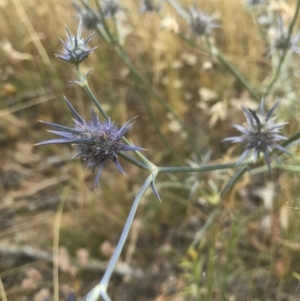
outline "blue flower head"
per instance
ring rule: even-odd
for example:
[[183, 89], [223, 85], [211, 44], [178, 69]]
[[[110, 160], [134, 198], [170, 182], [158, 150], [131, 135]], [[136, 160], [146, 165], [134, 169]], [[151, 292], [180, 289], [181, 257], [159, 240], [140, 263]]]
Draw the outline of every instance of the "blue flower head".
[[126, 133], [133, 125], [132, 118], [120, 128], [115, 125], [110, 119], [100, 122], [98, 115], [92, 110], [92, 121], [87, 122], [78, 114], [68, 100], [65, 98], [67, 104], [74, 116], [74, 126], [71, 128], [45, 121], [40, 121], [43, 123], [59, 131], [53, 130], [48, 131], [64, 138], [49, 140], [35, 144], [38, 145], [68, 143], [72, 144], [78, 153], [72, 158], [81, 157], [85, 162], [88, 168], [92, 168], [93, 172], [97, 167], [98, 170], [94, 184], [95, 188], [97, 187], [104, 165], [107, 160], [112, 160], [121, 173], [125, 174], [125, 173], [118, 160], [117, 154], [121, 151], [132, 151], [143, 150], [143, 148], [124, 144], [121, 140]]
[[253, 161], [255, 162], [261, 153], [263, 154], [268, 167], [269, 171], [271, 170], [269, 154], [273, 151], [274, 148], [291, 156], [291, 153], [279, 144], [279, 141], [288, 139], [280, 134], [281, 129], [286, 123], [275, 123], [275, 117], [271, 117], [271, 116], [279, 104], [278, 100], [266, 115], [264, 109], [264, 101], [262, 100], [260, 104], [260, 109], [258, 113], [249, 108], [243, 107], [242, 105], [242, 109], [247, 121], [247, 127], [235, 124], [231, 125], [236, 129], [241, 132], [242, 136], [230, 137], [223, 139], [223, 141], [230, 141], [233, 143], [244, 143], [246, 146], [246, 148], [239, 159], [237, 165], [239, 165], [246, 156], [253, 150]]
[[212, 33], [212, 29], [221, 27], [219, 23], [215, 22], [216, 18], [215, 16], [210, 16], [206, 14], [203, 12], [197, 10], [195, 6], [189, 8], [190, 22], [190, 26], [193, 33], [198, 36], [208, 35]]

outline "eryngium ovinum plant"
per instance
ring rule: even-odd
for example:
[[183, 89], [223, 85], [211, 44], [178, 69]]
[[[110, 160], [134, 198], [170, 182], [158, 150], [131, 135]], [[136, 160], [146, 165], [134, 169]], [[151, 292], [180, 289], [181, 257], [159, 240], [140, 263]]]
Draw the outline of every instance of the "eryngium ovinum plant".
[[[41, 121], [56, 130], [49, 131], [61, 137], [36, 144], [41, 145], [57, 143], [67, 143], [73, 145], [78, 153], [73, 157], [81, 157], [90, 169], [96, 170], [95, 187], [97, 186], [104, 164], [108, 161], [112, 161], [120, 171], [124, 173], [117, 157], [121, 157], [136, 166], [148, 171], [149, 175], [136, 195], [120, 238], [113, 255], [99, 284], [88, 293], [84, 300], [89, 301], [97, 301], [100, 295], [105, 301], [111, 300], [107, 293], [107, 289], [112, 273], [122, 251], [141, 199], [147, 189], [151, 187], [156, 197], [160, 199], [155, 183], [156, 178], [159, 173], [190, 172], [206, 172], [225, 169], [234, 169], [238, 166], [248, 167], [251, 162], [242, 160], [250, 151], [254, 149], [254, 157], [257, 161], [261, 152], [264, 157], [270, 170], [269, 156], [273, 152], [274, 148], [285, 153], [290, 154], [287, 150], [280, 145], [280, 141], [286, 139], [280, 133], [284, 123], [275, 123], [275, 118], [270, 117], [279, 103], [278, 101], [265, 116], [264, 111], [264, 104], [262, 100], [259, 114], [249, 108], [242, 108], [247, 120], [247, 127], [234, 125], [242, 134], [242, 136], [227, 138], [228, 141], [245, 143], [245, 149], [242, 156], [238, 161], [226, 164], [204, 165], [197, 167], [163, 167], [157, 166], [148, 160], [141, 152], [144, 148], [136, 146], [124, 137], [133, 124], [133, 119], [128, 120], [122, 127], [117, 126], [104, 111], [88, 85], [88, 79], [89, 71], [85, 76], [81, 72], [79, 66], [95, 49], [87, 47], [92, 35], [85, 39], [81, 38], [82, 28], [82, 21], [80, 20], [76, 36], [72, 35], [67, 27], [67, 41], [63, 42], [64, 50], [57, 57], [75, 66], [78, 77], [77, 83], [84, 89], [99, 112], [103, 121], [98, 116], [93, 110], [91, 120], [87, 121], [77, 113], [69, 101], [64, 98], [75, 119], [72, 127]], [[203, 30], [207, 33], [212, 27], [216, 27], [212, 19], [203, 18], [207, 27]], [[201, 28], [195, 25], [203, 17], [192, 11], [194, 21], [195, 30]], [[230, 180], [220, 195], [222, 197], [236, 182]], [[132, 151], [136, 157], [128, 156], [126, 151]]]
[[230, 137], [223, 139], [223, 141], [230, 141], [233, 143], [242, 143], [245, 145], [245, 149], [239, 159], [236, 165], [239, 165], [252, 150], [253, 154], [253, 161], [254, 163], [262, 152], [268, 167], [269, 171], [271, 171], [270, 159], [269, 156], [273, 151], [274, 148], [291, 156], [291, 153], [278, 143], [282, 140], [286, 140], [287, 138], [280, 134], [282, 128], [286, 123], [275, 123], [275, 117], [270, 117], [280, 102], [278, 100], [269, 111], [265, 115], [264, 108], [264, 100], [261, 100], [260, 106], [259, 113], [249, 108], [242, 106], [242, 109], [247, 121], [247, 125], [245, 126], [234, 124], [232, 126], [241, 132], [242, 136]]
[[38, 143], [38, 145], [69, 143], [75, 147], [77, 154], [72, 158], [81, 157], [86, 164], [88, 168], [92, 168], [93, 172], [97, 167], [98, 169], [94, 184], [95, 188], [97, 187], [103, 167], [107, 160], [111, 160], [121, 173], [125, 174], [123, 169], [118, 160], [117, 154], [121, 151], [132, 151], [143, 150], [143, 148], [124, 144], [121, 140], [125, 134], [133, 125], [132, 119], [128, 121], [119, 129], [110, 119], [100, 122], [98, 116], [92, 109], [92, 117], [91, 121], [87, 122], [79, 115], [67, 99], [65, 98], [67, 104], [74, 116], [74, 127], [71, 128], [48, 122], [40, 121], [60, 131], [49, 130], [53, 133], [62, 137], [58, 139], [54, 139]]
[[189, 8], [190, 20], [190, 25], [192, 32], [196, 35], [200, 37], [202, 36], [211, 34], [212, 30], [215, 28], [221, 27], [220, 26], [216, 21], [215, 23], [216, 17], [217, 16], [210, 16], [200, 10], [199, 12], [195, 6]]

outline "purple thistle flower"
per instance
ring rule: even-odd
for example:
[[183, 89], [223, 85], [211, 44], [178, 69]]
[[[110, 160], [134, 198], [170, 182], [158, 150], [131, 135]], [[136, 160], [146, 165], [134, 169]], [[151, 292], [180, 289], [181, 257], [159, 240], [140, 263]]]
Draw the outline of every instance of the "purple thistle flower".
[[208, 35], [212, 33], [212, 29], [221, 27], [219, 23], [213, 22], [216, 20], [216, 16], [210, 16], [202, 12], [197, 10], [195, 6], [193, 7], [189, 7], [190, 19], [190, 25], [192, 32], [198, 36]]
[[61, 54], [56, 54], [55, 56], [69, 63], [78, 65], [77, 64], [81, 63], [84, 59], [88, 57], [90, 53], [96, 49], [96, 47], [91, 49], [86, 46], [87, 44], [91, 39], [93, 35], [92, 33], [88, 38], [84, 39], [81, 38], [82, 28], [82, 21], [80, 18], [80, 20], [77, 32], [77, 36], [73, 36], [70, 32], [68, 28], [69, 27], [66, 27], [67, 33], [67, 41], [65, 42], [61, 40], [65, 47]]
[[121, 151], [136, 151], [143, 150], [143, 148], [129, 145], [123, 144], [121, 140], [126, 133], [133, 125], [132, 121], [135, 117], [131, 119], [120, 128], [114, 125], [114, 124], [110, 119], [100, 122], [98, 115], [92, 110], [92, 121], [87, 122], [78, 114], [68, 100], [65, 98], [67, 104], [74, 116], [74, 126], [71, 128], [45, 121], [40, 121], [43, 123], [50, 126], [58, 131], [49, 130], [51, 132], [62, 137], [57, 139], [49, 140], [35, 144], [38, 145], [57, 144], [64, 143], [69, 143], [77, 149], [77, 154], [71, 158], [82, 157], [88, 168], [92, 168], [93, 173], [96, 167], [98, 170], [94, 184], [95, 188], [97, 187], [102, 170], [106, 161], [109, 160], [113, 161], [116, 166], [121, 173], [125, 174], [125, 173], [118, 160], [117, 154]]
[[299, 31], [293, 36], [289, 37], [288, 32], [288, 28], [284, 28], [283, 22], [281, 18], [278, 18], [278, 27], [276, 31], [272, 46], [270, 52], [271, 56], [276, 50], [280, 52], [281, 57], [284, 53], [285, 49], [289, 49], [293, 52], [298, 53], [296, 54], [300, 55], [300, 49], [297, 45], [299, 44], [300, 36], [300, 31]]
[[[160, 11], [161, 9], [161, 5], [157, 4], [155, 4], [154, 0], [142, 0], [141, 13], [149, 12]], [[162, 2], [161, 0], [160, 2]]]
[[242, 109], [247, 121], [247, 127], [235, 124], [231, 125], [243, 134], [241, 136], [231, 137], [223, 139], [223, 141], [230, 141], [233, 143], [242, 143], [246, 144], [246, 148], [239, 159], [236, 165], [239, 165], [246, 156], [253, 150], [253, 161], [254, 163], [262, 152], [268, 167], [269, 171], [271, 170], [269, 153], [271, 153], [274, 148], [291, 156], [293, 155], [278, 143], [282, 140], [288, 139], [280, 134], [281, 129], [286, 123], [275, 123], [275, 117], [271, 118], [271, 116], [279, 104], [278, 100], [265, 116], [264, 109], [264, 102], [265, 101], [261, 100], [259, 111], [259, 114], [251, 109], [242, 106]]

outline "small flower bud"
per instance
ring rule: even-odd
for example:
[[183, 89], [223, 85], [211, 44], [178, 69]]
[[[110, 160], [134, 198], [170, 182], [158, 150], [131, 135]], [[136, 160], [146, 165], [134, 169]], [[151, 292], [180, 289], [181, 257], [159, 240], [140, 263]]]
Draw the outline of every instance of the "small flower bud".
[[66, 26], [67, 34], [67, 41], [65, 42], [61, 40], [65, 47], [61, 54], [54, 55], [57, 57], [69, 63], [74, 64], [80, 64], [84, 59], [88, 57], [90, 53], [96, 49], [96, 47], [91, 49], [86, 46], [87, 44], [91, 39], [93, 34], [91, 34], [88, 38], [84, 39], [81, 38], [82, 26], [82, 20], [80, 20], [77, 32], [77, 36], [76, 37], [72, 35], [67, 27]]

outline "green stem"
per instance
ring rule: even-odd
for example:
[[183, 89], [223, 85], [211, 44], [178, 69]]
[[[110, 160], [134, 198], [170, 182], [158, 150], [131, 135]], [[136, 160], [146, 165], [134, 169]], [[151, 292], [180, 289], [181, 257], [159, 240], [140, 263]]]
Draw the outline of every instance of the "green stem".
[[282, 143], [281, 142], [281, 146], [285, 147], [289, 145], [289, 144], [293, 144], [291, 143], [299, 139], [300, 139], [300, 132], [298, 132], [286, 140]]
[[116, 34], [117, 38], [118, 44], [123, 45], [124, 45], [124, 40], [120, 32], [120, 24], [118, 20], [114, 15], [113, 18], [115, 29]]
[[222, 212], [221, 208], [216, 208], [209, 216], [202, 228], [195, 234], [194, 239], [192, 243], [189, 248], [191, 248], [196, 249], [199, 244], [204, 236], [204, 235], [214, 222], [217, 218]]
[[[107, 25], [105, 16], [103, 11], [102, 6], [100, 2], [100, 0], [95, 0], [96, 6], [100, 14], [101, 20], [100, 20], [102, 25], [103, 25], [102, 35], [104, 36], [106, 41], [110, 43], [113, 42], [114, 39], [112, 34], [110, 32], [108, 25]], [[94, 13], [94, 17], [95, 16], [94, 12], [90, 7], [88, 3], [84, 3], [86, 2], [83, 0], [81, 0], [82, 4], [86, 7], [86, 9], [90, 10], [93, 15]]]
[[190, 17], [188, 13], [183, 9], [182, 8], [179, 3], [175, 0], [168, 0], [169, 4], [174, 8], [178, 15], [179, 15], [187, 22], [189, 22], [190, 21]]
[[185, 36], [180, 33], [173, 31], [172, 31], [176, 36], [183, 40], [191, 46], [202, 53], [204, 53], [208, 55], [209, 54], [211, 53], [207, 50], [208, 49], [203, 48], [193, 42], [195, 41]]
[[235, 184], [242, 176], [248, 169], [248, 165], [243, 165], [245, 166], [240, 167], [234, 174], [230, 179], [226, 185], [223, 189], [220, 194], [220, 198], [224, 198], [231, 190], [232, 188]]
[[[237, 167], [236, 166], [236, 162], [233, 163], [223, 164], [210, 165], [204, 166], [198, 168], [188, 167], [190, 166], [180, 167], [157, 167], [159, 173], [168, 173], [183, 172], [181, 173], [190, 172], [207, 172], [217, 170], [229, 169]], [[244, 164], [246, 164], [246, 160], [245, 163], [241, 163]]]
[[[149, 171], [153, 170], [153, 167], [151, 165], [147, 165], [139, 161], [138, 161], [132, 157], [124, 153], [120, 152], [119, 151], [118, 156], [119, 156], [129, 162], [142, 169]], [[135, 152], [139, 153], [138, 151]]]
[[[272, 163], [271, 166], [272, 169], [279, 169], [294, 172], [300, 172], [300, 166], [292, 165], [283, 165], [276, 163]], [[252, 170], [251, 171], [251, 175], [253, 175], [260, 174], [260, 173], [268, 171], [268, 166], [264, 165], [256, 168]]]
[[80, 86], [85, 90], [89, 97], [91, 99], [95, 106], [104, 118], [108, 121], [109, 117], [106, 113], [102, 108], [100, 104], [95, 96], [91, 90], [88, 84], [87, 79], [85, 76], [83, 76], [81, 72], [78, 63], [76, 66], [76, 70], [79, 81]]
[[261, 99], [261, 98], [250, 84], [240, 72], [233, 66], [219, 50], [215, 47], [214, 51], [217, 53], [215, 54], [218, 60], [226, 67], [228, 71], [230, 71], [233, 76], [239, 81], [250, 94], [252, 97], [258, 101], [262, 100]]
[[107, 288], [111, 277], [115, 267], [118, 261], [129, 233], [136, 212], [142, 197], [148, 188], [151, 184], [155, 177], [157, 172], [155, 171], [150, 174], [142, 186], [137, 194], [133, 203], [120, 238], [115, 250], [110, 260], [107, 268], [99, 284], [93, 288], [84, 299], [86, 301], [95, 301], [99, 299], [99, 295], [105, 300], [111, 300], [107, 294]]

